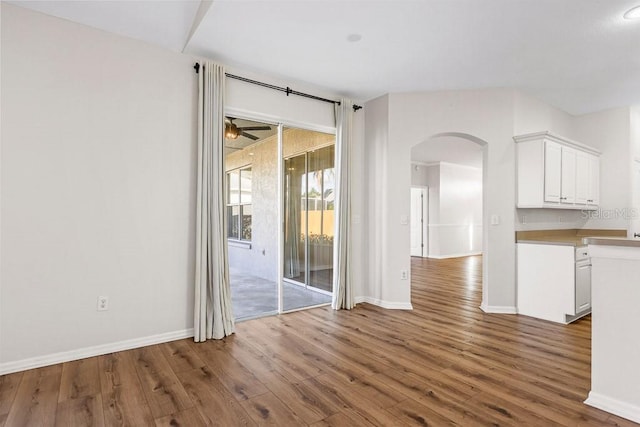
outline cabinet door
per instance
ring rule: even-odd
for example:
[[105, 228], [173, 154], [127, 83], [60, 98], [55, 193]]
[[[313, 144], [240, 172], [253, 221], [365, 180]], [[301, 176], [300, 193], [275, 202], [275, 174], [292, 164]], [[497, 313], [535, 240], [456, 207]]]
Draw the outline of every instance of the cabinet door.
[[586, 262], [576, 264], [576, 286], [575, 315], [591, 307], [591, 267], [590, 260]]
[[551, 141], [545, 141], [544, 166], [544, 202], [560, 202], [561, 192], [561, 188], [562, 150], [560, 145]]
[[575, 149], [567, 147], [561, 147], [561, 195], [560, 199], [561, 203], [574, 204], [576, 197], [576, 167], [577, 155]]
[[591, 198], [591, 184], [592, 186], [591, 178], [591, 155], [584, 152], [576, 152], [576, 171], [575, 194], [575, 203], [586, 205]]
[[599, 180], [599, 170], [600, 164], [599, 157], [594, 155], [589, 155], [589, 172], [588, 181], [589, 179], [588, 191], [587, 204], [592, 205], [599, 205], [599, 187], [600, 189]]

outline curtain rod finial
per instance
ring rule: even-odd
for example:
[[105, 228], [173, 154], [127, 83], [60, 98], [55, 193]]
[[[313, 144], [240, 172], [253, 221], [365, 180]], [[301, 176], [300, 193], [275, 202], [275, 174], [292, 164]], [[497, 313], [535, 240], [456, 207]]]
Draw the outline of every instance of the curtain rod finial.
[[354, 112], [359, 110], [363, 108], [363, 107], [359, 105], [355, 105], [354, 103], [353, 108], [353, 110]]
[[193, 68], [195, 69], [196, 73], [199, 73], [200, 65], [199, 63], [195, 63], [194, 67]]

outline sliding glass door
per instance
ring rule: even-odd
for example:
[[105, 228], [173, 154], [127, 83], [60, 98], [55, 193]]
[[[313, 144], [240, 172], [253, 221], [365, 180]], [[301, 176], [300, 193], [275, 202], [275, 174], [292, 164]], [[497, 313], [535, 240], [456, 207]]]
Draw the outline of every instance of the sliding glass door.
[[332, 292], [333, 276], [334, 211], [335, 190], [334, 145], [307, 153], [307, 172], [308, 190], [306, 194], [307, 208], [306, 237], [307, 244], [308, 276], [307, 285], [329, 292]]
[[[283, 289], [283, 299], [284, 311], [329, 302], [332, 290], [333, 276], [334, 210], [335, 190], [335, 160], [334, 135], [297, 129], [286, 129], [283, 134], [284, 174], [283, 194], [284, 198], [284, 240], [283, 273], [285, 285]], [[305, 300], [298, 301], [295, 295], [301, 289], [309, 291]], [[296, 154], [287, 156], [291, 151]]]
[[307, 283], [306, 254], [306, 222], [307, 218], [306, 209], [307, 178], [306, 169], [306, 154], [285, 159], [284, 167], [284, 278], [303, 284]]
[[227, 117], [225, 125], [225, 157], [228, 255], [233, 309], [237, 321], [330, 303], [333, 275], [334, 191], [335, 187], [334, 158], [335, 135], [245, 119], [238, 117]]

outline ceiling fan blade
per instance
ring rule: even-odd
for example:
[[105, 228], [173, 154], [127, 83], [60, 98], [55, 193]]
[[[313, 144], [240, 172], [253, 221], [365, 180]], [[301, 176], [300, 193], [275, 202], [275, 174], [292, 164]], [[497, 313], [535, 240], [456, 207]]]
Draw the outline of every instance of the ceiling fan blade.
[[240, 135], [241, 135], [255, 141], [259, 139], [260, 138], [256, 136], [245, 132], [241, 130], [240, 131]]
[[250, 126], [246, 127], [238, 127], [239, 130], [248, 131], [262, 131], [271, 130], [271, 127], [269, 126]]

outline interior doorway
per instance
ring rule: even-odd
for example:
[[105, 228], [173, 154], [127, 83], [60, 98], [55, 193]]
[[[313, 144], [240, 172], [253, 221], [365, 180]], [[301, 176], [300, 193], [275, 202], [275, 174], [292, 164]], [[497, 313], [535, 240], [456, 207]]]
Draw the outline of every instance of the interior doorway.
[[411, 186], [411, 209], [410, 213], [411, 219], [411, 256], [420, 257], [428, 257], [428, 187]]
[[[482, 255], [488, 240], [487, 217], [484, 187], [487, 177], [487, 166], [488, 146], [486, 142], [471, 135], [453, 132], [434, 135], [411, 148], [411, 187], [428, 187], [426, 247], [426, 254], [421, 258], [413, 257], [412, 266], [416, 262], [429, 264], [435, 268], [447, 268], [447, 259], [459, 258], [469, 267], [467, 272], [471, 275], [482, 270], [482, 296], [486, 297], [485, 291], [487, 258]], [[412, 244], [412, 256], [414, 251], [415, 240]], [[413, 216], [413, 206], [411, 212]]]
[[[483, 248], [483, 196], [483, 147], [473, 141], [457, 136], [438, 136], [430, 139], [412, 148], [411, 167], [411, 189], [412, 193], [411, 220], [412, 228], [411, 255], [441, 259], [482, 254]], [[420, 187], [428, 187], [426, 202], [422, 206], [418, 202]], [[418, 232], [421, 218], [426, 221], [426, 231]], [[426, 242], [421, 256], [419, 244], [423, 238]], [[425, 216], [423, 210], [428, 211]]]

